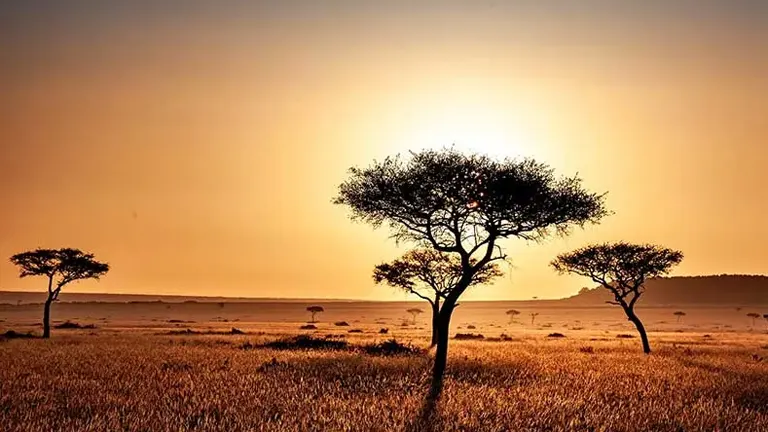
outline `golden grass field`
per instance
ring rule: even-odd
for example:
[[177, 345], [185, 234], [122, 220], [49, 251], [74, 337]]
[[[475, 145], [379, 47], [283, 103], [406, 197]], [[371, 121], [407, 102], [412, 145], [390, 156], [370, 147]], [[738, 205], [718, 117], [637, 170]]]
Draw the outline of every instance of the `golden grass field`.
[[[425, 399], [429, 383], [430, 352], [392, 356], [367, 354], [353, 348], [394, 338], [426, 349], [427, 343], [427, 316], [421, 315], [413, 325], [401, 304], [327, 305], [315, 331], [297, 330], [308, 318], [301, 305], [266, 305], [257, 315], [274, 319], [258, 321], [246, 313], [248, 306], [177, 304], [168, 309], [161, 305], [53, 305], [54, 323], [67, 319], [96, 324], [96, 329], [53, 330], [52, 339], [13, 339], [0, 342], [0, 431], [308, 431], [421, 431], [768, 431], [768, 337], [763, 319], [754, 325], [734, 308], [690, 309], [684, 321], [676, 324], [672, 309], [642, 309], [654, 351], [649, 357], [641, 353], [638, 338], [616, 338], [620, 334], [634, 334], [614, 309], [521, 308], [519, 321], [511, 324], [503, 314], [505, 306], [461, 305], [454, 320], [454, 332], [482, 333], [489, 339], [506, 333], [512, 340], [451, 341], [445, 388], [441, 399], [431, 406]], [[257, 345], [301, 333], [347, 341], [352, 348], [319, 350], [278, 350]], [[0, 330], [37, 331], [38, 305], [0, 307]], [[537, 323], [531, 326], [528, 311], [538, 311]], [[347, 318], [350, 327], [334, 326], [334, 321]], [[564, 334], [564, 338], [547, 338], [552, 331]], [[246, 334], [227, 334], [235, 326]], [[381, 327], [389, 328], [388, 334], [378, 334]]]

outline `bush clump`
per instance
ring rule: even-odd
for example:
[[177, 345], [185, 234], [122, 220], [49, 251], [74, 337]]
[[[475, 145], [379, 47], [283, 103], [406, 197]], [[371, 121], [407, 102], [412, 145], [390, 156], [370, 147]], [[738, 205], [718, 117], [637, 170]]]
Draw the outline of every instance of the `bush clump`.
[[380, 334], [388, 334], [389, 330], [388, 328], [381, 328], [379, 331]]
[[350, 326], [350, 324], [348, 322], [344, 321], [337, 321], [339, 322], [335, 322], [334, 325], [337, 326], [343, 327]]
[[53, 326], [57, 329], [94, 329], [97, 327], [93, 324], [83, 325], [68, 320], [64, 322]]
[[348, 343], [343, 340], [337, 340], [326, 338], [319, 338], [307, 335], [300, 335], [290, 338], [286, 338], [273, 341], [262, 344], [260, 347], [282, 350], [292, 350], [296, 349], [315, 350], [339, 350], [348, 348]]
[[372, 355], [382, 355], [386, 356], [405, 355], [413, 355], [422, 353], [422, 350], [409, 344], [403, 344], [394, 339], [391, 339], [383, 342], [364, 345], [362, 348], [365, 353]]
[[30, 333], [20, 333], [13, 330], [8, 330], [0, 336], [5, 339], [26, 339], [35, 338], [35, 336]]
[[363, 330], [359, 329], [352, 329], [347, 332], [349, 333], [363, 333]]
[[547, 338], [563, 338], [567, 337], [563, 334], [558, 332], [556, 332], [548, 334]]
[[615, 337], [622, 339], [630, 339], [635, 337], [634, 335], [628, 334], [617, 334], [617, 336]]
[[299, 330], [314, 330], [318, 328], [315, 325], [311, 324], [308, 324], [300, 326]]
[[482, 334], [466, 333], [457, 333], [454, 337], [454, 339], [459, 340], [481, 340], [485, 338]]

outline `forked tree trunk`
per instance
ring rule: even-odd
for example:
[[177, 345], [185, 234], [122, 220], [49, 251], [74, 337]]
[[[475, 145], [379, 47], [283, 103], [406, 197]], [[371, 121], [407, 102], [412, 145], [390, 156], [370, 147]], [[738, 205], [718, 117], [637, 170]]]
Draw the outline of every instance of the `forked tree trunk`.
[[48, 297], [44, 305], [43, 329], [43, 338], [50, 338], [50, 309], [52, 301], [52, 297]]
[[644, 354], [650, 354], [651, 351], [647, 335], [644, 326], [632, 309], [625, 310], [629, 321], [630, 321], [635, 325], [640, 335], [642, 343], [643, 349]]

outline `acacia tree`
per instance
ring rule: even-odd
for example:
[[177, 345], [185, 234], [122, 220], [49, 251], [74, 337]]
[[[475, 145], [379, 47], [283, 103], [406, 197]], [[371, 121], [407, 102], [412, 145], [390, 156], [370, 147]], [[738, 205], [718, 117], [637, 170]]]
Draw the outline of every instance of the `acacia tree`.
[[[446, 299], [462, 278], [462, 264], [459, 256], [452, 255], [428, 248], [419, 248], [407, 252], [400, 258], [390, 263], [381, 264], [375, 267], [373, 275], [374, 280], [377, 284], [384, 283], [403, 290], [429, 302], [432, 312], [432, 335], [431, 346], [437, 345], [438, 339], [439, 316], [441, 300]], [[469, 286], [482, 285], [503, 274], [496, 263], [490, 263], [474, 274]], [[477, 260], [472, 259], [473, 264]]]
[[411, 308], [405, 311], [412, 315], [412, 323], [415, 324], [417, 315], [419, 315], [423, 313], [423, 310], [419, 308]]
[[316, 322], [316, 314], [319, 313], [324, 312], [324, 308], [321, 306], [314, 305], [306, 308], [306, 312], [307, 311], [311, 313], [311, 322], [314, 323]]
[[540, 314], [537, 312], [532, 312], [534, 313], [530, 313], [531, 319], [531, 325], [534, 325], [536, 317]]
[[636, 327], [641, 337], [644, 353], [649, 354], [651, 350], [644, 326], [634, 311], [634, 307], [644, 291], [644, 283], [649, 278], [658, 277], [666, 274], [683, 259], [683, 254], [678, 251], [650, 244], [640, 245], [621, 242], [611, 244], [591, 245], [569, 253], [559, 255], [551, 264], [560, 274], [571, 273], [591, 278], [614, 295], [615, 301], [608, 301], [607, 303], [621, 306], [627, 317]]
[[460, 297], [472, 283], [474, 276], [492, 262], [506, 259], [505, 254], [499, 243], [504, 238], [517, 238], [537, 242], [555, 233], [566, 234], [573, 227], [597, 222], [605, 215], [604, 196], [585, 191], [578, 177], [557, 178], [550, 167], [532, 160], [495, 160], [483, 155], [465, 154], [453, 149], [415, 151], [407, 161], [399, 156], [387, 158], [366, 168], [352, 168], [348, 179], [341, 184], [334, 203], [348, 206], [353, 220], [365, 222], [375, 227], [387, 224], [397, 242], [410, 242], [460, 257], [461, 277], [442, 303], [437, 321], [438, 341], [434, 360], [432, 394], [439, 395], [447, 359], [450, 319]]
[[749, 313], [748, 312], [747, 317], [750, 317], [752, 320], [752, 324], [753, 328], [755, 326], [755, 322], [757, 318], [760, 318], [760, 314], [756, 313], [752, 312], [754, 313]]
[[520, 312], [519, 311], [514, 309], [509, 309], [511, 310], [507, 310], [506, 313], [510, 318], [510, 323], [514, 322], [516, 317], [516, 316], [520, 315]]
[[98, 279], [109, 271], [109, 265], [95, 260], [94, 254], [82, 252], [80, 249], [65, 248], [61, 249], [39, 249], [14, 255], [9, 260], [20, 268], [20, 278], [31, 276], [46, 276], [48, 280], [48, 295], [44, 304], [43, 327], [43, 338], [50, 338], [50, 309], [52, 302], [56, 301], [63, 287], [73, 281], [87, 279]]
[[686, 313], [682, 311], [677, 311], [672, 314], [677, 317], [677, 323], [680, 323], [682, 317], [686, 316]]

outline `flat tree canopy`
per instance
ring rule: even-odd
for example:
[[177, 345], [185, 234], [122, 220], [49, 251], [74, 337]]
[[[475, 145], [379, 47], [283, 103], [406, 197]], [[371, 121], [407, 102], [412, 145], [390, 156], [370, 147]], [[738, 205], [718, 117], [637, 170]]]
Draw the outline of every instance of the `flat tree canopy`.
[[[407, 252], [400, 258], [390, 263], [385, 263], [375, 266], [373, 278], [376, 283], [385, 283], [426, 300], [431, 304], [437, 304], [455, 289], [463, 276], [462, 262], [459, 256], [440, 252], [434, 249], [424, 248], [418, 248]], [[470, 286], [485, 284], [495, 278], [504, 275], [495, 262], [480, 269], [473, 276]], [[471, 264], [476, 265], [476, 260], [472, 259]]]
[[622, 242], [608, 244], [592, 245], [568, 253], [559, 255], [551, 264], [558, 273], [572, 273], [588, 277], [614, 293], [615, 301], [611, 303], [626, 307], [633, 307], [644, 290], [643, 285], [647, 279], [667, 274], [673, 267], [681, 262], [683, 258], [682, 252], [650, 244], [639, 245]]
[[597, 222], [606, 214], [603, 195], [590, 193], [583, 189], [579, 177], [556, 178], [550, 166], [529, 159], [497, 161], [483, 155], [471, 154], [467, 155], [452, 149], [439, 151], [429, 150], [413, 153], [407, 162], [399, 157], [390, 157], [367, 168], [351, 168], [349, 179], [340, 185], [338, 195], [333, 203], [348, 205], [352, 219], [366, 222], [376, 227], [387, 224], [397, 240], [425, 243], [441, 252], [455, 252], [466, 260], [480, 251], [480, 267], [490, 260], [503, 258], [495, 243], [495, 239], [513, 236], [535, 241], [543, 239], [553, 231], [564, 233], [572, 227]]

